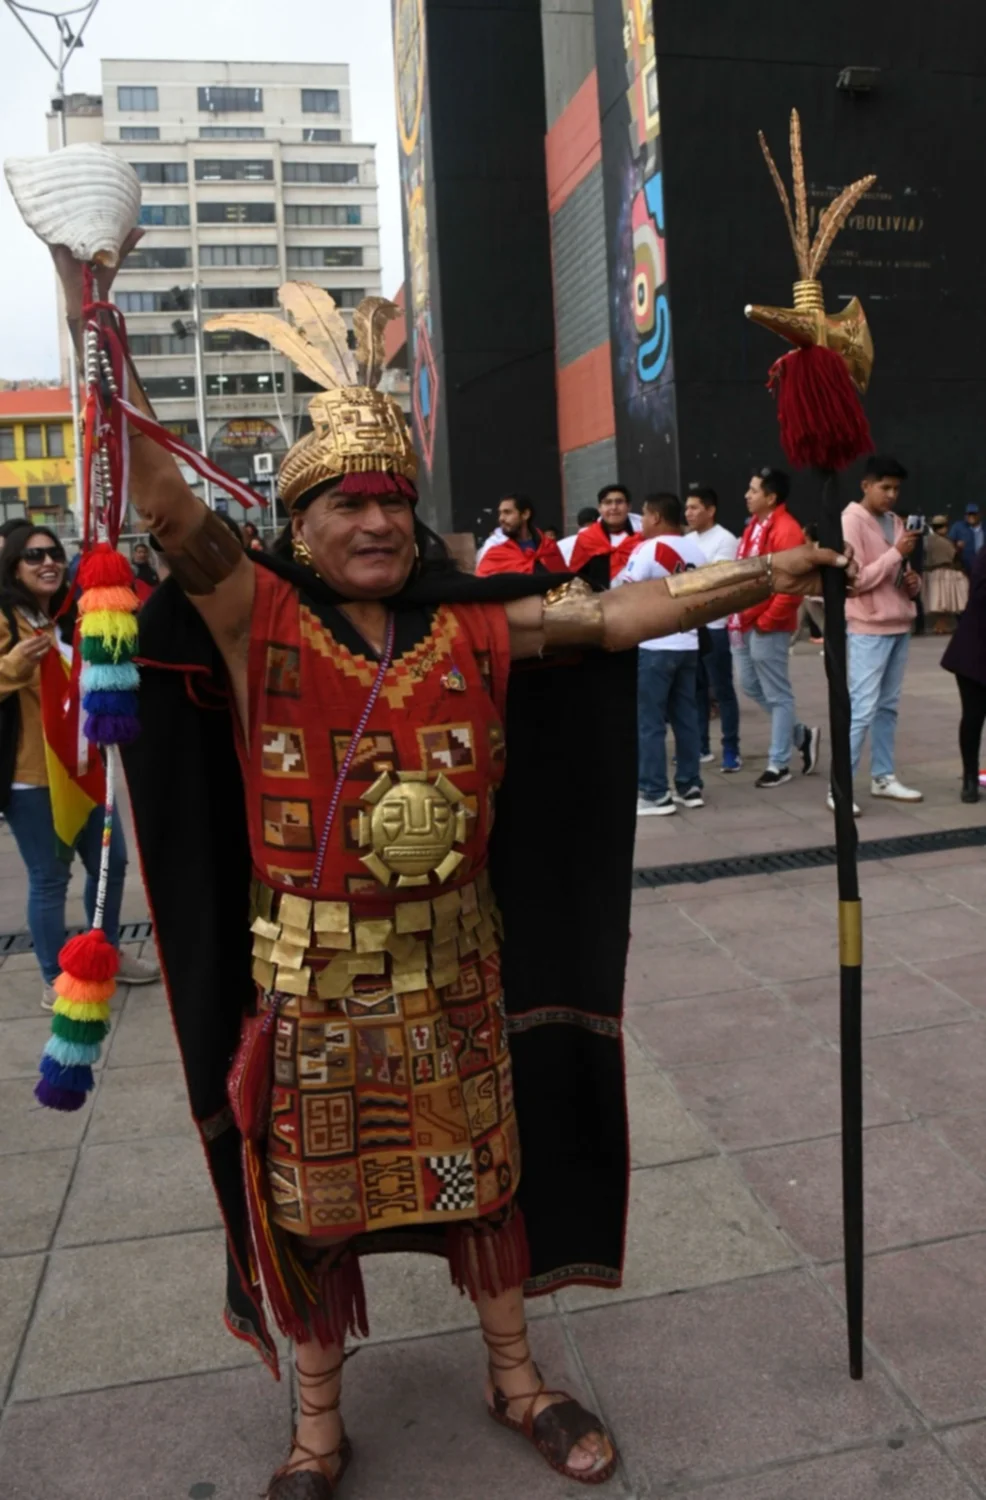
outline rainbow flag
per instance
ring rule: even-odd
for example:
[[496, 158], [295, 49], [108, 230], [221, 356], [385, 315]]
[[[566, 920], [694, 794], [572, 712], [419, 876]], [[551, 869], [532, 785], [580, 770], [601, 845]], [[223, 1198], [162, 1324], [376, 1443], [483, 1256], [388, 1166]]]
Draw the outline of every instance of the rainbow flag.
[[70, 861], [80, 835], [93, 810], [103, 804], [105, 796], [105, 772], [97, 748], [86, 738], [79, 685], [78, 657], [70, 663], [57, 647], [46, 654], [41, 663], [41, 707], [47, 769], [54, 827], [60, 857]]

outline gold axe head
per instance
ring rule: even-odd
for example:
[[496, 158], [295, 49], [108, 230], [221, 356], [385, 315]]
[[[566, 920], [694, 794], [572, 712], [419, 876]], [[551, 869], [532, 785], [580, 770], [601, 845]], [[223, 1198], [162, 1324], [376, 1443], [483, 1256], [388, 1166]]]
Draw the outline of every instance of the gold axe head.
[[788, 193], [762, 132], [758, 139], [784, 210], [801, 278], [794, 283], [793, 309], [748, 305], [744, 312], [750, 320], [774, 331], [798, 347], [820, 345], [831, 348], [844, 360], [853, 383], [862, 394], [867, 390], [874, 359], [873, 344], [863, 308], [855, 296], [838, 314], [826, 313], [819, 273], [834, 241], [858, 201], [876, 181], [875, 175], [869, 175], [845, 187], [820, 216], [814, 242], [809, 241], [807, 195], [798, 110], [792, 110], [790, 139], [795, 205], [793, 216]]

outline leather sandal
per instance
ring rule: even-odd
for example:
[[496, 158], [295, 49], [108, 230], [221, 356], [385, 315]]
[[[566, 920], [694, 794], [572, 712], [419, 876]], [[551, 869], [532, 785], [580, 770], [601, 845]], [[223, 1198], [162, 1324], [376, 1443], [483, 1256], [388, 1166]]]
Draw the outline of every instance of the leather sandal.
[[[520, 1356], [510, 1355], [508, 1349], [522, 1341], [526, 1347], [526, 1328], [516, 1335], [495, 1334], [480, 1324], [489, 1353], [489, 1366], [494, 1392], [493, 1404], [489, 1408], [490, 1416], [501, 1425], [520, 1434], [535, 1446], [552, 1469], [574, 1482], [593, 1485], [605, 1483], [614, 1475], [618, 1461], [616, 1449], [602, 1422], [566, 1391], [547, 1389], [537, 1364], [534, 1369], [539, 1382], [537, 1390], [509, 1398], [496, 1384], [496, 1372], [517, 1370], [530, 1361], [529, 1351]], [[605, 1439], [612, 1451], [608, 1461], [600, 1455], [595, 1467], [576, 1469], [569, 1464], [570, 1455], [582, 1439], [593, 1435]], [[527, 1402], [523, 1417], [518, 1420], [509, 1415], [509, 1407], [516, 1402]], [[536, 1403], [543, 1396], [561, 1398], [534, 1415]]]
[[[299, 1450], [303, 1457], [287, 1461], [273, 1474], [265, 1500], [331, 1500], [352, 1459], [352, 1447], [344, 1431], [336, 1448], [324, 1454], [317, 1454], [298, 1441], [296, 1432], [293, 1438], [293, 1449]], [[299, 1389], [300, 1415], [308, 1417], [325, 1415], [339, 1409], [341, 1398], [341, 1389], [334, 1399], [324, 1404], [314, 1403], [306, 1405], [306, 1393], [320, 1388], [340, 1374], [345, 1360], [322, 1375], [310, 1375], [295, 1366]], [[303, 1467], [310, 1460], [317, 1464], [316, 1471]], [[329, 1466], [332, 1460], [339, 1460], [334, 1472]]]

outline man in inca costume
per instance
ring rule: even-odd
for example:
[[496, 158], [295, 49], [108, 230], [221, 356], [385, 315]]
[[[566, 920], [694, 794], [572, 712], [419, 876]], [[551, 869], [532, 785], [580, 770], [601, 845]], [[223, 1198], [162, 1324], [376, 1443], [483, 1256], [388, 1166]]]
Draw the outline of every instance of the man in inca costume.
[[[141, 738], [125, 755], [146, 880], [195, 1117], [224, 1212], [230, 1253], [227, 1324], [276, 1364], [263, 1301], [295, 1346], [301, 1405], [292, 1453], [270, 1483], [270, 1500], [322, 1500], [334, 1493], [352, 1451], [339, 1413], [345, 1338], [367, 1330], [360, 1266], [364, 1254], [409, 1247], [446, 1256], [454, 1283], [474, 1300], [490, 1357], [485, 1397], [493, 1418], [525, 1435], [563, 1476], [597, 1484], [615, 1471], [615, 1447], [597, 1418], [543, 1381], [528, 1348], [523, 1297], [581, 1281], [620, 1284], [628, 1170], [620, 1019], [634, 823], [634, 645], [784, 594], [817, 593], [819, 565], [845, 561], [809, 547], [600, 594], [554, 576], [475, 579], [459, 573], [415, 514], [417, 460], [398, 405], [374, 389], [388, 305], [374, 298], [357, 312], [355, 368], [342, 321], [325, 292], [289, 284], [280, 295], [287, 318], [239, 319], [282, 349], [326, 388], [311, 401], [313, 428], [283, 460], [278, 487], [291, 522], [276, 556], [246, 555], [226, 527], [190, 492], [171, 457], [140, 431], [131, 438], [131, 498], [166, 556], [171, 577], [141, 612]], [[605, 776], [599, 819], [569, 828], [565, 778], [583, 783], [590, 763]], [[57, 251], [71, 321], [81, 310], [80, 266]]]

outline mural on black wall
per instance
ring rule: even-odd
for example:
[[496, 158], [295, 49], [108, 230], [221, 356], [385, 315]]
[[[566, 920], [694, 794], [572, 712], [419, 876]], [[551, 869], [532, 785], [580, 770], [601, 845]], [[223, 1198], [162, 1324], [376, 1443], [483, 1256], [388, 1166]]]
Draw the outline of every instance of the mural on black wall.
[[[632, 484], [676, 484], [674, 377], [671, 304], [669, 292], [660, 105], [652, 0], [597, 0], [597, 37], [618, 44], [597, 49], [622, 73], [615, 99], [603, 121], [604, 171], [606, 186], [611, 335], [618, 446], [622, 476]], [[663, 451], [661, 462], [654, 464], [658, 444]]]
[[417, 448], [430, 477], [433, 466], [439, 397], [439, 383], [433, 349], [433, 337], [426, 173], [427, 153], [427, 133], [426, 58], [424, 0], [393, 0], [396, 94], [407, 267], [407, 311], [410, 345], [412, 401]]

